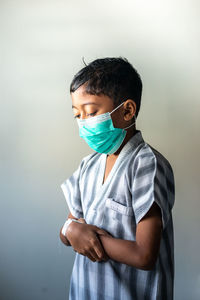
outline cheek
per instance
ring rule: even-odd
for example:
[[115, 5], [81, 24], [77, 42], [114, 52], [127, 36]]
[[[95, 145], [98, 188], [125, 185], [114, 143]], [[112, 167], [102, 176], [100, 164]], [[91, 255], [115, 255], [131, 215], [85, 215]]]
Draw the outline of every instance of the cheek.
[[122, 128], [124, 123], [123, 116], [121, 114], [117, 114], [115, 115], [111, 116], [113, 123], [114, 127], [118, 128]]

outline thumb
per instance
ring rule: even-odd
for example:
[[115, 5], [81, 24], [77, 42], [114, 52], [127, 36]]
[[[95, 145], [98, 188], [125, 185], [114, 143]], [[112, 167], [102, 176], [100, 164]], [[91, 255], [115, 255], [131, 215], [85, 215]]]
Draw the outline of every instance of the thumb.
[[82, 223], [86, 223], [85, 219], [84, 218], [81, 218], [77, 220], [80, 221]]
[[110, 236], [110, 234], [109, 233], [102, 229], [98, 229], [97, 231], [96, 229], [96, 233], [98, 233], [100, 235]]

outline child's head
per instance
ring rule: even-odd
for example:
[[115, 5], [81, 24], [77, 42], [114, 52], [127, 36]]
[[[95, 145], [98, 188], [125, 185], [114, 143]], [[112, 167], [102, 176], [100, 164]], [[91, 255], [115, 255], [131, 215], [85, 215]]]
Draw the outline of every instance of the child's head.
[[140, 109], [141, 98], [142, 90], [142, 82], [140, 76], [126, 58], [119, 57], [115, 58], [106, 57], [108, 58], [97, 59], [87, 65], [78, 72], [74, 77], [71, 83], [70, 88], [70, 93], [75, 92], [80, 86], [84, 85], [85, 91], [87, 94], [94, 95], [103, 95], [107, 96], [112, 99], [114, 103], [114, 107], [116, 107], [127, 99], [131, 99], [135, 102], [136, 106], [136, 111], [135, 115], [137, 116]]

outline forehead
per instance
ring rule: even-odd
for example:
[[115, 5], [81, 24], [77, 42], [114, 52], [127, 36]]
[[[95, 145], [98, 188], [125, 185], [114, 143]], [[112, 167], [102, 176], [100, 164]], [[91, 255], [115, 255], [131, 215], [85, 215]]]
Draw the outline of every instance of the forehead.
[[84, 104], [89, 103], [92, 105], [97, 105], [102, 106], [106, 104], [106, 105], [110, 105], [112, 106], [114, 105], [113, 100], [109, 97], [105, 95], [101, 94], [102, 95], [92, 95], [85, 92], [85, 88], [82, 86], [75, 91], [76, 92], [71, 93], [72, 101], [72, 108], [78, 108], [84, 106]]

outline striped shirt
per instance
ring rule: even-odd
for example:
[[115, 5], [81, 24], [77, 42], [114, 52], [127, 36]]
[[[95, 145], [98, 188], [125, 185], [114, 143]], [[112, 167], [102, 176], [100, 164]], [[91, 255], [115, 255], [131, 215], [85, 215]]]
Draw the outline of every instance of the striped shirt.
[[172, 213], [171, 211], [174, 204], [174, 177], [172, 167], [166, 158], [151, 146], [144, 141], [140, 130], [137, 130], [135, 135], [130, 138], [128, 142], [124, 145], [107, 178], [103, 184], [107, 155], [94, 152], [83, 158], [77, 170], [67, 179], [60, 185], [67, 202], [70, 212], [77, 218], [81, 217], [85, 219], [86, 223], [95, 225], [109, 232], [113, 237], [122, 239], [136, 241], [136, 228], [138, 223], [149, 210], [154, 201], [158, 204], [161, 210], [163, 229], [158, 257], [153, 269], [149, 270], [142, 270], [110, 259], [107, 261], [97, 262], [93, 262], [87, 257], [76, 252], [70, 283], [69, 300], [76, 300], [173, 300], [174, 280], [174, 237]]

